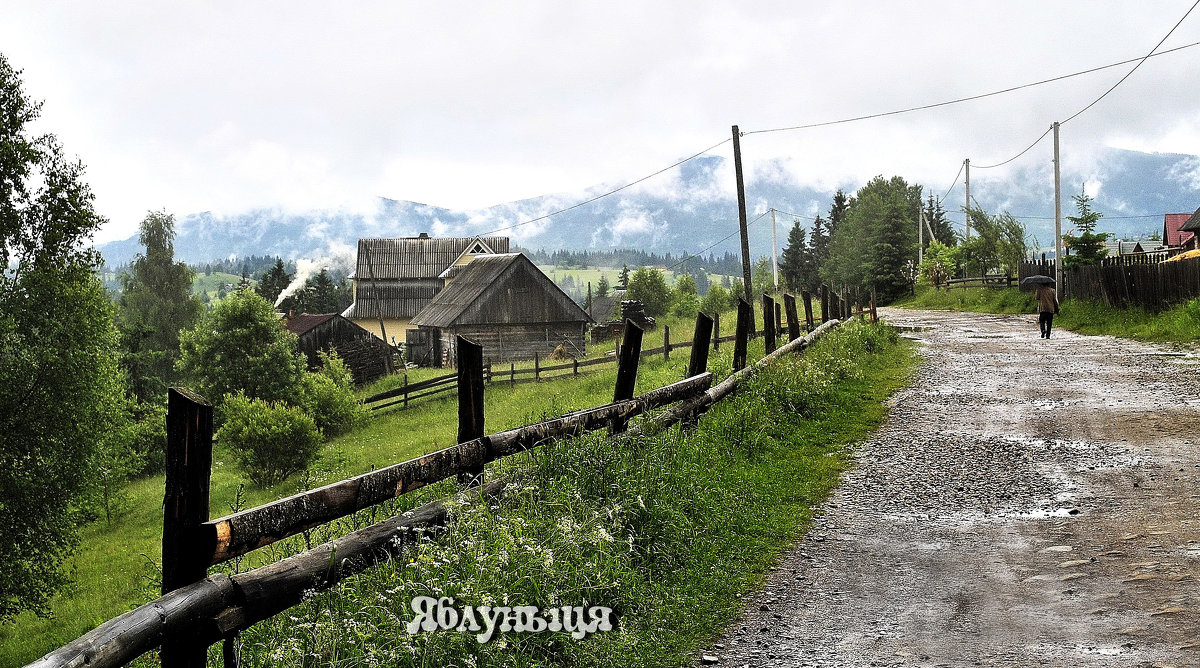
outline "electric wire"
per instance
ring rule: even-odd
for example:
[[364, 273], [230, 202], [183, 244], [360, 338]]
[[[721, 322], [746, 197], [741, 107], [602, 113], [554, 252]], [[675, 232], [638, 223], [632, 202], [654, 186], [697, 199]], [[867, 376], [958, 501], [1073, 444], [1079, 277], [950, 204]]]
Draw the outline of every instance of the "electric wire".
[[1039, 81], [981, 94], [945, 101], [890, 111], [842, 119], [785, 127], [740, 132], [742, 136], [757, 134], [800, 130], [861, 121], [931, 109], [986, 98], [1063, 80], [1135, 62], [1139, 62], [1153, 56], [1159, 56], [1200, 45], [1200, 41], [1136, 58], [1084, 70]]
[[[731, 238], [740, 232], [740, 226], [735, 231], [704, 248], [694, 253], [690, 254], [675, 264], [667, 268], [668, 271], [672, 271], [689, 261], [699, 256]], [[761, 213], [747, 223], [747, 229], [766, 216], [771, 210], [769, 209]]]
[[948, 196], [953, 189], [957, 185], [959, 177], [961, 176], [966, 165], [965, 161], [961, 163], [958, 172], [951, 185], [941, 199], [946, 200]]
[[728, 142], [732, 141], [732, 138], [727, 138], [717, 143], [650, 174], [603, 193], [566, 207], [537, 217], [482, 233], [481, 236], [485, 236], [500, 232], [514, 229], [521, 226], [548, 219], [552, 217], [587, 205], [627, 189], [686, 163], [719, 147]]

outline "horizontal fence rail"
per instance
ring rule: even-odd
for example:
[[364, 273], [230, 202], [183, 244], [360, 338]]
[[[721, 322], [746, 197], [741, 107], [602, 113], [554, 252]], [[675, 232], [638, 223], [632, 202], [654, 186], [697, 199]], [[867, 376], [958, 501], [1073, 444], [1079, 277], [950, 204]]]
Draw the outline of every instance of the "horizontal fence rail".
[[[1114, 307], [1141, 307], [1153, 312], [1162, 311], [1182, 302], [1200, 297], [1200, 258], [1153, 263], [1136, 263], [1114, 262], [1078, 267], [1063, 271], [1063, 284], [1057, 288], [1059, 298], [1092, 301]], [[1038, 274], [1054, 276], [1055, 269], [1053, 261], [1041, 263], [1021, 263], [1019, 271], [1021, 278]]]

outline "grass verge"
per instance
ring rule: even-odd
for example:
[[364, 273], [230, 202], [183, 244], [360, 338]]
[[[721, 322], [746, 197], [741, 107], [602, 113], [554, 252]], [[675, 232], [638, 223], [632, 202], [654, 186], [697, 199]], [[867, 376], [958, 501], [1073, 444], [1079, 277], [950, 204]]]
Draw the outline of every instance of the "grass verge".
[[[455, 507], [456, 520], [448, 531], [426, 541], [407, 558], [380, 566], [242, 634], [243, 656], [250, 665], [493, 665], [678, 666], [688, 664], [697, 650], [738, 616], [742, 595], [759, 587], [766, 569], [808, 528], [813, 508], [825, 498], [850, 460], [845, 446], [869, 435], [887, 415], [884, 399], [907, 382], [918, 360], [914, 349], [886, 327], [853, 322], [802, 354], [783, 359], [705, 415], [693, 432], [676, 429], [620, 448], [601, 435], [559, 442], [527, 453], [499, 471], [511, 481], [504, 498], [492, 504], [462, 500]], [[575, 641], [567, 632], [499, 634], [488, 643], [478, 643], [475, 634], [441, 631], [411, 635], [406, 631], [413, 596], [454, 597], [460, 605], [611, 606], [619, 613], [618, 628]], [[727, 349], [714, 363], [727, 371]]]
[[[1054, 326], [1089, 335], [1107, 335], [1153, 342], [1195, 344], [1200, 338], [1200, 297], [1158, 313], [1153, 313], [1141, 308], [1118, 308], [1082, 300], [1066, 300], [1061, 306], [1061, 313], [1054, 318]], [[935, 290], [926, 286], [918, 289], [917, 294], [895, 302], [894, 307], [1006, 314], [1034, 314], [1037, 309], [1031, 292], [1021, 292], [1015, 288], [1001, 289], [973, 288], [949, 290]]]

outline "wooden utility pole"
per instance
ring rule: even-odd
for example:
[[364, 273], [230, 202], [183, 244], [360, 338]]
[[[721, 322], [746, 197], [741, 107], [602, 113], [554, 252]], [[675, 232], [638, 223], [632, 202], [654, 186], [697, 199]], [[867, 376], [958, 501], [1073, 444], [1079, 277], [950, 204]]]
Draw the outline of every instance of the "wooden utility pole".
[[751, 324], [753, 321], [753, 305], [751, 301], [753, 293], [752, 282], [752, 273], [748, 234], [747, 210], [740, 145], [740, 132], [737, 125], [733, 125], [732, 130], [734, 159], [739, 216], [739, 225], [743, 270], [744, 296], [750, 307]]
[[773, 207], [770, 211], [771, 215], [772, 229], [772, 268], [774, 292], [779, 292], [779, 286], [778, 259], [777, 261], [778, 249], [776, 223], [776, 211]]
[[924, 224], [925, 222], [923, 206], [919, 205], [918, 226], [918, 234], [919, 238], [918, 251], [918, 265], [923, 264], [924, 236]]
[[1061, 225], [1061, 198], [1060, 165], [1059, 122], [1052, 123], [1053, 135], [1054, 190], [1055, 232], [1055, 288], [1058, 294], [1062, 295], [1062, 261], [1063, 253]]
[[965, 220], [965, 240], [970, 241], [970, 224], [969, 211], [971, 207], [970, 184], [970, 158], [964, 160], [965, 180], [965, 204], [964, 208]]

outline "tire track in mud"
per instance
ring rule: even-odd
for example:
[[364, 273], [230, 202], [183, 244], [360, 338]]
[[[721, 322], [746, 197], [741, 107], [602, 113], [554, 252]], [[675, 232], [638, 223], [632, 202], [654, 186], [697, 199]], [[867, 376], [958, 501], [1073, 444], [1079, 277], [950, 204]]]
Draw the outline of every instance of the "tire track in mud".
[[1038, 339], [1036, 317], [886, 310], [885, 317], [894, 324], [926, 329], [906, 334], [920, 343], [925, 359], [912, 386], [895, 396], [888, 424], [855, 451], [857, 463], [825, 505], [808, 535], [778, 563], [761, 591], [746, 597], [746, 613], [697, 660], [733, 666], [1200, 666], [1200, 459], [1194, 441], [1200, 437], [1200, 356], [1112, 337], [1086, 337], [1059, 331], [1049, 340]]

